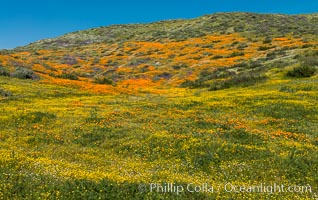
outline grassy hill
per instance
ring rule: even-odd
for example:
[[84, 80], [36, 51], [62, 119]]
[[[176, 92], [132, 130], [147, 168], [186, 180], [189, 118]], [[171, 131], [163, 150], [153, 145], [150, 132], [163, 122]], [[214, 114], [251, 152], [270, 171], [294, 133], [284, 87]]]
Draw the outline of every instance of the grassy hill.
[[[318, 15], [284, 15], [245, 13], [218, 13], [189, 20], [175, 20], [144, 24], [116, 25], [75, 32], [56, 38], [42, 40], [10, 51], [0, 50], [0, 196], [4, 199], [218, 199], [317, 199], [318, 186], [318, 122], [318, 84]], [[184, 189], [180, 194], [158, 190], [169, 183]], [[237, 191], [242, 187], [248, 188], [261, 185], [268, 187], [268, 192]], [[278, 192], [269, 189], [276, 184], [291, 190]], [[205, 185], [214, 190], [204, 190]]]
[[282, 36], [291, 35], [300, 37], [307, 34], [318, 35], [318, 14], [296, 15], [263, 14], [247, 13], [216, 13], [218, 14], [207, 15], [190, 20], [175, 20], [155, 22], [156, 23], [142, 24], [116, 25], [91, 29], [67, 34], [57, 38], [42, 40], [17, 49], [25, 50], [63, 48], [76, 47], [89, 44], [104, 43], [118, 43], [130, 41], [136, 41], [163, 42], [167, 39], [173, 41], [182, 41], [191, 38], [195, 38], [213, 34], [218, 34], [241, 33], [246, 36], [250, 35], [257, 36]]

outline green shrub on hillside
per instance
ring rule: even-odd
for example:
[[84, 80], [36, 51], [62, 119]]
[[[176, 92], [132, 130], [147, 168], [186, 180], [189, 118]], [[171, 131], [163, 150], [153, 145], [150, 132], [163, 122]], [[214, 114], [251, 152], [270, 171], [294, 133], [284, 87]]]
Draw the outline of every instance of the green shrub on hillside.
[[106, 77], [96, 77], [95, 79], [95, 83], [99, 84], [103, 84], [112, 85], [113, 83], [113, 81]]
[[302, 63], [307, 66], [318, 66], [318, 57], [317, 55], [315, 56], [307, 56], [301, 59]]
[[0, 76], [10, 76], [10, 75], [9, 71], [5, 68], [1, 66], [0, 67]]
[[59, 78], [73, 80], [79, 80], [78, 76], [76, 74], [72, 73], [63, 73], [63, 74], [56, 76]]
[[238, 45], [237, 48], [239, 50], [243, 50], [249, 46], [245, 43], [242, 43]]
[[316, 51], [310, 52], [307, 52], [303, 55], [298, 55], [294, 57], [300, 61], [300, 66], [296, 67], [291, 70], [287, 72], [287, 76], [292, 77], [300, 78], [305, 77], [310, 77], [314, 75], [316, 73], [318, 65], [318, 52]]
[[12, 96], [12, 93], [11, 92], [6, 90], [2, 88], [0, 88], [0, 97], [8, 97]]
[[205, 83], [204, 82], [202, 79], [196, 79], [198, 80], [190, 81], [192, 80], [187, 80], [182, 83], [181, 83], [180, 87], [183, 88], [187, 88], [187, 87], [192, 89], [196, 88], [200, 88], [209, 87], [209, 85]]
[[310, 77], [314, 75], [316, 71], [316, 67], [312, 66], [305, 65], [301, 65], [301, 66], [293, 68], [293, 69], [287, 72], [287, 76], [292, 77], [301, 78]]
[[270, 37], [266, 37], [263, 42], [263, 44], [268, 44], [272, 42], [272, 38]]
[[220, 55], [216, 55], [212, 57], [211, 60], [215, 60], [219, 59], [224, 58], [224, 57]]
[[261, 51], [265, 51], [270, 49], [274, 47], [271, 46], [261, 46], [256, 50]]
[[245, 87], [253, 85], [259, 82], [261, 82], [267, 79], [267, 77], [258, 73], [252, 72], [244, 72], [246, 73], [241, 73], [232, 77], [229, 79], [221, 81], [215, 82], [211, 85], [209, 90], [211, 91], [229, 88], [235, 86], [241, 86]]
[[238, 56], [243, 56], [246, 54], [243, 52], [235, 52], [231, 53], [231, 54], [226, 57], [229, 58], [230, 58]]
[[34, 79], [39, 79], [39, 76], [35, 74], [32, 70], [24, 67], [17, 67], [15, 72], [10, 76], [22, 79], [31, 79], [36, 80]]

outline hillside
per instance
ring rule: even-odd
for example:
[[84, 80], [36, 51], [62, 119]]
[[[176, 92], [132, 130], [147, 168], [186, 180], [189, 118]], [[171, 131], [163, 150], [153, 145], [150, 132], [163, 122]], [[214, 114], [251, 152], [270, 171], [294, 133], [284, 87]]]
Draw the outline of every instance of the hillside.
[[[56, 38], [41, 40], [13, 50], [0, 50], [0, 199], [271, 199], [305, 199], [318, 198], [318, 117], [317, 113], [318, 107], [318, 14], [293, 15], [242, 13], [218, 13], [188, 20], [174, 20], [143, 24], [115, 25], [70, 33]], [[152, 182], [161, 187], [171, 183], [177, 186], [205, 188], [205, 184], [214, 189], [212, 193], [205, 190], [193, 192], [185, 190], [180, 193], [150, 190]], [[289, 186], [297, 191], [238, 192], [241, 186], [246, 188], [261, 184], [269, 186], [278, 185]], [[231, 192], [225, 191], [230, 184], [236, 190]]]
[[[195, 83], [190, 83], [204, 76], [214, 76], [215, 80], [219, 75], [213, 75], [219, 68], [224, 69], [222, 73], [234, 75], [249, 68], [258, 73], [265, 73], [270, 67], [264, 66], [286, 57], [284, 65], [292, 65], [298, 61], [292, 57], [300, 54], [307, 49], [317, 49], [318, 15], [266, 15], [247, 13], [221, 13], [188, 20], [165, 21], [150, 24], [128, 25], [119, 25], [99, 28], [67, 34], [58, 38], [39, 41], [26, 46], [17, 48], [13, 53], [5, 53], [1, 56], [2, 66], [7, 67], [12, 74], [19, 67], [30, 69], [42, 77], [44, 82], [53, 82], [66, 85], [73, 84], [88, 88], [94, 88], [98, 91], [106, 93], [124, 87], [132, 87], [131, 91], [137, 88], [143, 88], [144, 83], [147, 87], [155, 88], [166, 86], [208, 86], [212, 82], [208, 80], [199, 80]], [[108, 85], [118, 86], [116, 89]], [[101, 83], [102, 85], [97, 85], [93, 83]]]
[[263, 37], [269, 36], [276, 37], [291, 35], [295, 37], [309, 34], [318, 35], [318, 14], [298, 15], [285, 15], [265, 14], [243, 13], [216, 13], [218, 14], [208, 15], [190, 20], [178, 20], [164, 21], [147, 24], [118, 25], [96, 28], [67, 34], [61, 37], [39, 41], [21, 48], [21, 50], [27, 50], [46, 49], [76, 47], [89, 44], [104, 43], [112, 44], [133, 41], [162, 42], [166, 40], [173, 41], [181, 41], [213, 34], [220, 34], [241, 33], [248, 37], [249, 34]]

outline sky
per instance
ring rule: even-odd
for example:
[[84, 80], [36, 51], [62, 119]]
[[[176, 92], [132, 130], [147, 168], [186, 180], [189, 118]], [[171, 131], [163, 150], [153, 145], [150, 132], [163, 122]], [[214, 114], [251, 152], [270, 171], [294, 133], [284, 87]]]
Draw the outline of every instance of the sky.
[[139, 23], [145, 23], [170, 19], [184, 19], [197, 17], [218, 12], [235, 12], [242, 11], [246, 12], [269, 13], [296, 14], [303, 13], [318, 13], [318, 0], [91, 0], [87, 1], [75, 0], [47, 0], [43, 1], [35, 0], [7, 0], [1, 2], [0, 13], [0, 49], [10, 49], [18, 46], [22, 46], [41, 39], [56, 37], [69, 32], [91, 28], [116, 24]]

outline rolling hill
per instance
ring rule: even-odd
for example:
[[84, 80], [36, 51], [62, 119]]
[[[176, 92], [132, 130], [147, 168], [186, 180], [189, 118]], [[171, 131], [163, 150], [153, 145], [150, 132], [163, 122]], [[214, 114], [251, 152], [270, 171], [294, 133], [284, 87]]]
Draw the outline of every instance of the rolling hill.
[[[16, 49], [0, 50], [0, 197], [4, 199], [205, 199], [304, 199], [317, 198], [318, 186], [318, 114], [318, 74], [318, 14], [293, 15], [242, 13], [217, 13], [187, 20], [174, 20], [143, 24], [115, 25], [74, 32], [56, 38], [44, 39]], [[284, 185], [289, 191], [240, 191], [240, 187], [251, 188], [261, 184], [270, 188], [274, 185]], [[185, 190], [179, 193], [157, 189], [172, 184]], [[214, 191], [203, 190], [207, 186]]]

